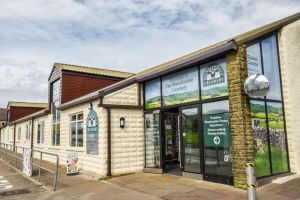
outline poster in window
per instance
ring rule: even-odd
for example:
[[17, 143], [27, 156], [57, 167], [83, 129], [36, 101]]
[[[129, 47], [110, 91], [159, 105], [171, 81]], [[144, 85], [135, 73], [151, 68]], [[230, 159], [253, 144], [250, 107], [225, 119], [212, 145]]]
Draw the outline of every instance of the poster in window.
[[226, 63], [225, 59], [221, 59], [214, 61], [200, 66], [201, 87], [201, 98], [203, 99], [207, 99], [225, 96], [229, 95], [228, 94], [227, 76], [226, 67]]
[[266, 114], [265, 103], [262, 101], [258, 101], [250, 100], [251, 117], [253, 134], [254, 142], [255, 163], [256, 171], [256, 176], [258, 177], [270, 175], [270, 161], [269, 154], [268, 141], [268, 137], [266, 119]]
[[148, 109], [157, 108], [161, 106], [161, 84], [160, 79], [156, 79], [145, 83], [145, 108]]
[[185, 103], [191, 102], [200, 100], [199, 99], [199, 82], [198, 69], [199, 68], [196, 67], [183, 71], [164, 77], [163, 76], [162, 86], [163, 104], [164, 106], [168, 106]]
[[256, 43], [248, 47], [247, 48], [247, 58], [248, 76], [249, 76], [253, 74], [262, 74], [262, 70], [261, 59], [260, 44], [258, 43]]
[[90, 103], [89, 113], [87, 117], [87, 123], [86, 121], [87, 127], [87, 135], [86, 152], [87, 154], [96, 155], [98, 155], [98, 127], [99, 123], [97, 114], [93, 109], [93, 105], [94, 104]]
[[287, 146], [286, 148], [286, 145], [285, 128], [282, 103], [268, 102], [267, 103], [268, 123], [270, 142], [271, 158], [272, 166], [272, 170], [273, 174], [283, 173], [288, 171]]

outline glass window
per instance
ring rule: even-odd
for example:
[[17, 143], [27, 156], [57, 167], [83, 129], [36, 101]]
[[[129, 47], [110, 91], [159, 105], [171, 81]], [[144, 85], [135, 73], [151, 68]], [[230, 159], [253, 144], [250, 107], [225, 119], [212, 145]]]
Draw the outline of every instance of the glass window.
[[24, 127], [26, 127], [25, 140], [29, 141], [31, 137], [31, 124], [29, 124]]
[[162, 82], [162, 92], [163, 104], [164, 106], [168, 106], [185, 103], [191, 102], [200, 100], [199, 99], [199, 78], [198, 69], [199, 68], [195, 67], [184, 71], [179, 72], [175, 74], [170, 75], [163, 77]]
[[145, 114], [145, 143], [146, 159], [145, 163], [146, 167], [156, 168], [160, 168], [160, 114], [158, 113], [148, 113], [150, 114]]
[[56, 108], [60, 105], [60, 96], [61, 90], [60, 92], [61, 84], [60, 80], [58, 80], [52, 84], [52, 113], [53, 117], [52, 126], [52, 145], [57, 146], [61, 145], [60, 144], [60, 119], [61, 111]]
[[280, 82], [279, 67], [277, 49], [277, 44], [276, 37], [275, 35], [261, 41], [262, 49], [263, 64], [264, 68], [264, 73], [270, 82], [270, 90], [268, 94], [267, 95], [267, 99], [281, 100], [281, 87]]
[[37, 132], [37, 143], [39, 144], [43, 144], [44, 142], [44, 122], [40, 122], [42, 123], [38, 123]]
[[60, 125], [59, 123], [57, 124], [53, 124], [52, 127], [52, 145], [55, 146], [59, 146], [60, 144]]
[[70, 129], [70, 146], [78, 147], [82, 147], [83, 145], [83, 114], [76, 114], [71, 116]]
[[230, 132], [228, 116], [229, 110], [229, 104], [228, 99], [224, 101], [219, 101], [211, 103], [207, 103], [203, 104], [203, 122], [204, 144], [205, 168], [205, 172], [209, 174], [232, 176], [232, 163], [231, 136]]
[[156, 108], [161, 107], [161, 84], [160, 79], [156, 79], [145, 83], [145, 108], [148, 109]]
[[270, 160], [269, 156], [268, 137], [266, 119], [266, 114], [265, 105], [264, 101], [259, 101], [251, 100], [250, 103], [251, 114], [252, 122], [252, 126], [254, 141], [255, 162], [256, 170], [256, 176], [259, 177], [266, 176], [270, 175]]
[[248, 75], [257, 74], [262, 74], [261, 56], [260, 51], [260, 44], [258, 43], [256, 43], [248, 47], [247, 48], [247, 61], [248, 71]]
[[286, 141], [285, 134], [284, 123], [283, 110], [282, 103], [279, 103], [267, 102], [268, 124], [269, 129], [270, 145], [271, 154], [272, 170], [273, 174], [276, 174], [289, 171], [288, 170], [288, 165]]
[[18, 127], [18, 140], [21, 140], [21, 127]]
[[227, 96], [228, 94], [227, 74], [226, 67], [226, 62], [225, 58], [223, 58], [200, 66], [201, 87], [201, 98], [204, 99], [208, 99], [218, 97]]

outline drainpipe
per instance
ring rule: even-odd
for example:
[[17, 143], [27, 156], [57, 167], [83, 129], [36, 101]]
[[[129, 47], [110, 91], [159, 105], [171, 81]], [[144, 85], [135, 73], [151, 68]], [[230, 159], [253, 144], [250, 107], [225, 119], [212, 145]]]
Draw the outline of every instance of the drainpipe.
[[13, 152], [15, 152], [16, 138], [16, 122], [14, 125], [14, 131], [13, 135], [14, 133], [13, 140], [13, 146], [14, 144]]
[[33, 144], [34, 130], [34, 118], [32, 118], [31, 124], [32, 122], [31, 127], [31, 143], [30, 148], [33, 149]]
[[108, 138], [107, 141], [107, 175], [109, 178], [112, 174], [111, 173], [111, 108], [107, 108], [107, 135], [108, 133], [107, 138]]

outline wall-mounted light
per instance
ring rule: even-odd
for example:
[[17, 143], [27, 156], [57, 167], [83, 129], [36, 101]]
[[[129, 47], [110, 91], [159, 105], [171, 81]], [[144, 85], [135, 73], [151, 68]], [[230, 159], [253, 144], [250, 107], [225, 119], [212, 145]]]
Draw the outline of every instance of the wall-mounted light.
[[120, 128], [124, 128], [125, 126], [125, 119], [126, 118], [122, 117], [120, 119]]

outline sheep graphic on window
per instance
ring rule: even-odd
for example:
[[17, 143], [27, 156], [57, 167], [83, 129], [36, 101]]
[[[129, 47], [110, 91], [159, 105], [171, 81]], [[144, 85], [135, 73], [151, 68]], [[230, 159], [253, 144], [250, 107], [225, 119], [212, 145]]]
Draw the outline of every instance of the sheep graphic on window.
[[210, 80], [220, 78], [221, 76], [219, 69], [209, 69], [207, 73], [207, 80]]
[[97, 126], [97, 124], [96, 117], [94, 116], [90, 116], [88, 122], [88, 127], [93, 127]]

